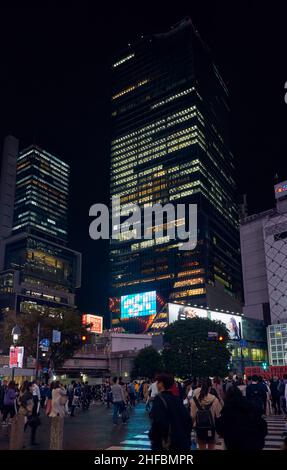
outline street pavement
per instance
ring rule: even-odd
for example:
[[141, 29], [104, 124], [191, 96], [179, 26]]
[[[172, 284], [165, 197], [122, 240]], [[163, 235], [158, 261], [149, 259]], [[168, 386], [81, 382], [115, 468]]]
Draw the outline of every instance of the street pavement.
[[[92, 405], [88, 411], [80, 411], [73, 419], [69, 416], [65, 417], [64, 438], [64, 450], [93, 450], [98, 449], [121, 450], [150, 450], [150, 442], [148, 436], [148, 431], [150, 427], [150, 421], [143, 403], [138, 404], [135, 408], [130, 411], [130, 418], [126, 424], [121, 423], [121, 419], [116, 427], [112, 423], [112, 407], [108, 410], [99, 401]], [[277, 450], [281, 448], [283, 440], [282, 433], [287, 431], [287, 425], [282, 416], [271, 416], [266, 418], [268, 423], [268, 435], [265, 442], [265, 450]], [[41, 450], [49, 449], [50, 423], [50, 419], [45, 416], [41, 416], [41, 425], [38, 429], [36, 439], [39, 445], [31, 448]], [[0, 424], [0, 450], [9, 449], [9, 442], [8, 427], [2, 427]], [[25, 448], [30, 450], [29, 441], [29, 437], [30, 429], [28, 428], [25, 434]], [[224, 450], [224, 445], [223, 440], [219, 439], [216, 446], [216, 450]]]

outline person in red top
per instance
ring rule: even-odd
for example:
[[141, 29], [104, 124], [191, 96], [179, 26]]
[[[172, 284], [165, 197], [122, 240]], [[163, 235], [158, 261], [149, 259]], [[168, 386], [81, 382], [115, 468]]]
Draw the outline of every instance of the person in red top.
[[175, 381], [169, 391], [171, 391], [171, 392], [174, 396], [179, 397], [180, 395], [178, 385], [176, 383]]

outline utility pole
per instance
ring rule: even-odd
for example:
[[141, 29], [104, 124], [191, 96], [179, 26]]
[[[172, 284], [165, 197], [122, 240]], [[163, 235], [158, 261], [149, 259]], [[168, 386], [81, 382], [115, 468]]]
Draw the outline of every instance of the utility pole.
[[39, 361], [39, 350], [40, 334], [40, 322], [38, 322], [37, 329], [37, 335], [36, 358], [36, 379], [38, 379], [38, 375]]

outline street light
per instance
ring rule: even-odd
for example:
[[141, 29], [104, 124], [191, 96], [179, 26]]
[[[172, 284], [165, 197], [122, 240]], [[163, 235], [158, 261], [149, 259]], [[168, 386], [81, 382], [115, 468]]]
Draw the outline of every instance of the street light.
[[[11, 333], [13, 340], [13, 344], [16, 345], [18, 341], [21, 334], [21, 330], [19, 326], [16, 324], [13, 328]], [[14, 381], [15, 373], [15, 366], [13, 366], [12, 369], [12, 381]], [[18, 367], [18, 362], [17, 365]]]
[[12, 332], [13, 343], [16, 344], [18, 340], [20, 335], [21, 335], [21, 330], [20, 328], [17, 324], [13, 327]]

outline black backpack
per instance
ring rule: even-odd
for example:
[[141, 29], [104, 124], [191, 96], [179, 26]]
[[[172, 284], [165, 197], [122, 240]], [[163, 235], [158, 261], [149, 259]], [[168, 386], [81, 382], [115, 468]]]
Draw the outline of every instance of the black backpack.
[[196, 423], [196, 431], [205, 431], [207, 434], [210, 430], [213, 434], [215, 430], [215, 425], [213, 417], [211, 412], [211, 408], [213, 404], [214, 400], [210, 404], [203, 406], [201, 405], [196, 397], [195, 397], [193, 398], [197, 408], [197, 411], [195, 419]]

